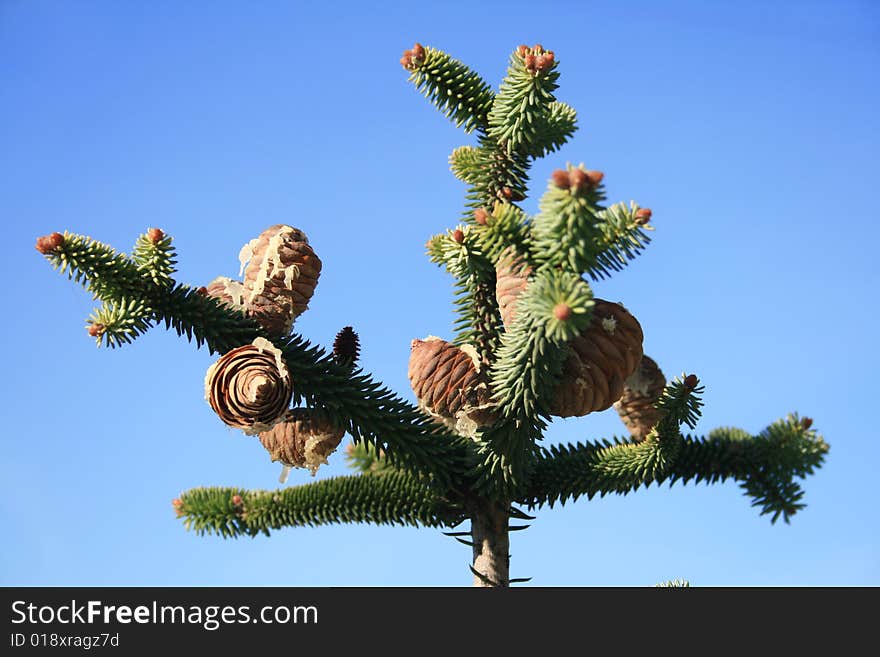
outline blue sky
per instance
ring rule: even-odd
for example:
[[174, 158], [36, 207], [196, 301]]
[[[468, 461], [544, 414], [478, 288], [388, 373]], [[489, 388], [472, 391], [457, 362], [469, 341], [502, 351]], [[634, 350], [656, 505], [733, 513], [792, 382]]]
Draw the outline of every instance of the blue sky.
[[[225, 428], [202, 399], [203, 374], [214, 358], [159, 328], [119, 351], [98, 350], [82, 328], [94, 304], [88, 294], [53, 272], [33, 248], [36, 236], [68, 228], [128, 250], [138, 234], [154, 225], [174, 236], [180, 261], [177, 279], [194, 284], [237, 273], [238, 248], [270, 224], [288, 223], [304, 230], [325, 265], [315, 297], [295, 328], [325, 346], [341, 326], [353, 325], [361, 335], [364, 368], [411, 400], [406, 368], [411, 338], [451, 334], [451, 280], [424, 257], [424, 240], [456, 223], [465, 189], [448, 171], [447, 154], [474, 139], [457, 130], [409, 85], [397, 59], [416, 41], [446, 50], [478, 70], [496, 89], [515, 46], [541, 42], [561, 60], [559, 98], [578, 109], [580, 130], [565, 148], [533, 166], [532, 212], [552, 170], [569, 161], [604, 171], [609, 201], [633, 199], [654, 210], [654, 242], [627, 270], [596, 286], [596, 296], [623, 301], [645, 328], [645, 349], [669, 375], [695, 371], [707, 387], [700, 433], [728, 424], [756, 432], [792, 410], [811, 417], [832, 448], [825, 466], [805, 482], [807, 508], [786, 527], [758, 515], [735, 483], [657, 488], [541, 511], [530, 529], [512, 536], [512, 577], [532, 577], [535, 585], [645, 585], [682, 576], [696, 585], [880, 585], [880, 528], [875, 470], [880, 458], [876, 426], [878, 275], [875, 262], [880, 42], [880, 12], [873, 2], [685, 2], [205, 3], [0, 1], [0, 214], [11, 248], [0, 265], [9, 300], [1, 327], [4, 356], [0, 515], [1, 585], [468, 585], [470, 550], [434, 530], [356, 525], [282, 530], [270, 537], [229, 541], [187, 533], [174, 516], [169, 500], [199, 484], [273, 488], [279, 471], [254, 439]], [[554, 422], [546, 441], [577, 441], [624, 433], [615, 413]], [[340, 453], [318, 478], [347, 472]], [[306, 471], [295, 471], [290, 484], [311, 481]]]

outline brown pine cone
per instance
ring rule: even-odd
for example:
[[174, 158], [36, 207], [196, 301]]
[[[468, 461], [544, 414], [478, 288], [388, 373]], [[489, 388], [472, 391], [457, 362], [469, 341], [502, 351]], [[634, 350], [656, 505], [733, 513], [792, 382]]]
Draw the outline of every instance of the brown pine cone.
[[516, 302], [519, 296], [526, 288], [528, 279], [531, 273], [531, 269], [513, 249], [508, 248], [500, 257], [496, 266], [496, 298], [504, 325], [508, 330], [516, 316]]
[[345, 431], [335, 426], [323, 412], [305, 408], [289, 409], [279, 422], [270, 429], [259, 434], [260, 442], [269, 453], [273, 461], [279, 461], [287, 467], [307, 468], [314, 476], [320, 465], [327, 463], [328, 456], [334, 452], [343, 438]]
[[434, 336], [430, 336], [422, 340], [412, 340], [408, 372], [412, 388], [418, 400], [419, 407], [434, 418], [461, 435], [475, 437], [478, 428], [492, 424], [497, 418], [495, 406], [492, 401], [486, 374], [480, 370], [480, 359], [475, 349], [468, 344], [460, 348]]
[[239, 256], [244, 276], [243, 285], [246, 291], [245, 299], [248, 312], [269, 332], [275, 334], [288, 334], [295, 318], [305, 311], [316, 287], [322, 266], [321, 261], [309, 245], [307, 237], [302, 231], [286, 225], [278, 224], [266, 229], [256, 238], [243, 247]]
[[211, 281], [206, 288], [206, 292], [208, 296], [216, 299], [222, 304], [234, 309], [244, 309], [246, 291], [240, 282], [227, 277], [220, 276]]
[[639, 322], [622, 305], [596, 298], [590, 323], [580, 335], [569, 342], [570, 353], [563, 365], [562, 379], [554, 394], [550, 407], [551, 415], [562, 417], [576, 417], [607, 409], [622, 396], [625, 381], [637, 368], [643, 356], [642, 346], [643, 334]]
[[258, 337], [250, 344], [236, 348], [226, 353], [207, 370], [205, 381], [205, 398], [223, 422], [230, 426], [243, 429], [245, 433], [251, 435], [267, 430], [280, 420], [290, 404], [293, 391], [291, 378], [280, 351], [264, 338]]
[[666, 378], [654, 360], [644, 354], [639, 366], [633, 374], [626, 380], [622, 396], [613, 406], [634, 439], [643, 440], [660, 419], [661, 412], [654, 407], [654, 403], [658, 400], [666, 384]]

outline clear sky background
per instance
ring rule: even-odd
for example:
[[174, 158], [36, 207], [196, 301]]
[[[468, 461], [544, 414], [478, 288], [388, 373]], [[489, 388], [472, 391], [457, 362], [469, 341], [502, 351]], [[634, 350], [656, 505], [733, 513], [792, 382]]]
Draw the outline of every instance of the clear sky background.
[[[880, 585], [877, 305], [878, 71], [880, 67], [880, 10], [870, 0], [813, 2], [332, 2], [57, 2], [0, 0], [0, 220], [9, 247], [0, 265], [7, 292], [2, 331], [0, 502], [1, 585], [468, 585], [470, 550], [435, 530], [357, 525], [287, 529], [253, 539], [202, 538], [185, 531], [169, 504], [181, 491], [203, 484], [274, 488], [279, 470], [255, 439], [225, 428], [203, 400], [203, 373], [216, 358], [159, 327], [121, 350], [98, 350], [83, 328], [94, 303], [88, 294], [53, 271], [34, 249], [36, 236], [68, 228], [128, 251], [138, 234], [155, 225], [174, 236], [179, 255], [178, 280], [197, 285], [238, 271], [238, 248], [271, 224], [287, 223], [305, 230], [325, 265], [315, 297], [295, 329], [324, 346], [349, 323], [361, 333], [364, 368], [410, 400], [407, 365], [411, 338], [451, 334], [451, 279], [424, 256], [425, 239], [456, 224], [465, 189], [449, 172], [447, 158], [454, 147], [475, 141], [454, 127], [410, 86], [397, 59], [416, 41], [444, 49], [480, 72], [496, 89], [517, 44], [539, 42], [556, 52], [561, 72], [559, 98], [578, 109], [580, 130], [563, 150], [535, 164], [527, 210], [534, 212], [551, 171], [569, 161], [605, 171], [609, 202], [633, 199], [654, 210], [654, 242], [627, 270], [595, 286], [597, 296], [625, 302], [645, 328], [645, 347], [669, 376], [695, 371], [707, 388], [700, 434], [725, 424], [757, 432], [792, 410], [809, 416], [832, 447], [825, 466], [805, 482], [807, 508], [787, 525], [761, 517], [735, 483], [652, 488], [541, 511], [530, 529], [512, 535], [512, 577], [533, 577], [533, 585], [647, 585], [682, 576], [696, 585]], [[546, 441], [578, 441], [625, 433], [612, 411], [553, 423]], [[347, 473], [341, 449], [317, 478]], [[290, 485], [312, 481], [302, 469], [291, 474]]]

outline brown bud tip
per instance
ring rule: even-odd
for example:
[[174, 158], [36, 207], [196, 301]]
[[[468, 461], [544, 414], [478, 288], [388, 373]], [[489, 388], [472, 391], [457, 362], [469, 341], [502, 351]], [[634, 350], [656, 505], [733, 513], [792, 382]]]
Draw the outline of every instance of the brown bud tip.
[[172, 504], [175, 508], [179, 508], [183, 506], [182, 500], [178, 499], [180, 498], [175, 498], [172, 502]]
[[527, 53], [529, 49], [528, 46], [523, 44], [523, 45], [518, 46], [516, 53], [520, 58], [524, 57]]
[[92, 323], [88, 328], [88, 334], [93, 337], [97, 337], [103, 334], [105, 327], [103, 324], [97, 323]]
[[54, 232], [49, 235], [40, 237], [36, 240], [36, 249], [42, 254], [48, 254], [53, 252], [64, 244], [64, 236], [58, 232]]
[[571, 184], [570, 177], [569, 173], [565, 170], [561, 169], [556, 169], [552, 174], [552, 178], [553, 182], [558, 188], [563, 189], [568, 189]]
[[203, 286], [199, 286], [201, 287], [197, 288], [196, 293], [201, 296], [207, 296], [208, 292], [207, 287]]
[[591, 185], [595, 187], [600, 184], [604, 177], [604, 173], [600, 171], [595, 171], [589, 170], [586, 171], [587, 177]]
[[812, 425], [813, 424], [813, 420], [812, 419], [808, 417], [804, 417], [802, 420], [801, 424], [804, 430], [808, 430]]
[[412, 56], [408, 49], [400, 59], [400, 63], [404, 68], [409, 69], [412, 64]]
[[568, 172], [569, 185], [574, 191], [578, 191], [588, 186], [588, 177], [586, 172], [578, 167]]
[[690, 389], [694, 389], [697, 385], [699, 381], [697, 376], [694, 374], [690, 374], [686, 376], [684, 382], [685, 386]]
[[421, 44], [417, 42], [411, 50], [412, 56], [414, 60], [420, 60], [424, 58], [425, 52], [424, 48]]
[[535, 55], [531, 54], [527, 54], [524, 58], [524, 64], [526, 69], [532, 72], [536, 71], [536, 65], [537, 59]]
[[548, 52], [543, 55], [538, 56], [536, 63], [536, 69], [539, 71], [543, 71], [547, 70], [553, 66], [554, 56], [552, 52]]
[[455, 229], [452, 234], [453, 240], [458, 243], [463, 243], [464, 239], [464, 232], [460, 229]]
[[157, 244], [164, 238], [164, 234], [162, 230], [157, 228], [150, 228], [147, 233], [149, 239], [153, 244]]
[[533, 50], [540, 53], [541, 52], [544, 50], [542, 45], [540, 44], [535, 44], [533, 48]]
[[351, 443], [351, 442], [346, 445], [345, 452], [350, 458], [354, 453], [354, 449], [355, 449], [354, 443]]
[[241, 506], [243, 502], [242, 497], [237, 494], [232, 496], [232, 504], [235, 506]]
[[554, 306], [553, 313], [555, 318], [560, 321], [564, 321], [568, 320], [571, 316], [572, 312], [570, 306], [564, 303], [559, 303]]
[[648, 208], [641, 208], [635, 213], [634, 217], [637, 224], [642, 225], [646, 224], [651, 219], [652, 215], [652, 211]]
[[488, 221], [488, 214], [486, 210], [482, 208], [477, 208], [473, 213], [476, 223], [483, 226], [487, 225]]

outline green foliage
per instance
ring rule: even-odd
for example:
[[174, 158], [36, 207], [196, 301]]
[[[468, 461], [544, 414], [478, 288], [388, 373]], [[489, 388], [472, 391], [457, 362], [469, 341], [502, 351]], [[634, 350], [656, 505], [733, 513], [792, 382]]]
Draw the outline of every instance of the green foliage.
[[91, 325], [102, 327], [96, 336], [96, 342], [99, 347], [103, 344], [112, 348], [128, 343], [148, 330], [152, 324], [153, 312], [141, 297], [127, 300], [123, 299], [117, 301], [113, 300], [108, 301], [100, 308], [95, 310], [88, 320]]
[[[466, 208], [459, 226], [428, 241], [428, 256], [454, 276], [455, 344], [473, 344], [487, 369], [499, 419], [471, 440], [448, 431], [350, 362], [341, 362], [301, 336], [269, 337], [255, 320], [174, 279], [176, 257], [171, 238], [155, 228], [138, 238], [130, 257], [92, 239], [66, 232], [38, 239], [37, 247], [53, 265], [104, 303], [89, 319], [99, 345], [121, 346], [159, 322], [213, 353], [225, 353], [260, 336], [273, 338], [294, 380], [293, 404], [321, 410], [354, 438], [347, 461], [360, 475], [327, 479], [277, 491], [250, 491], [228, 488], [197, 488], [183, 494], [175, 505], [187, 528], [201, 534], [254, 535], [283, 527], [348, 522], [450, 527], [483, 508], [507, 509], [505, 518], [532, 519], [514, 505], [537, 507], [613, 493], [624, 494], [651, 483], [736, 480], [761, 513], [786, 520], [805, 506], [799, 482], [822, 464], [829, 447], [805, 419], [792, 415], [771, 425], [756, 437], [736, 428], [715, 429], [706, 439], [682, 435], [682, 427], [695, 428], [702, 404], [697, 378], [681, 376], [667, 386], [657, 403], [661, 418], [643, 442], [621, 439], [545, 447], [539, 446], [570, 341], [588, 326], [594, 302], [592, 289], [583, 277], [599, 280], [621, 270], [647, 247], [650, 212], [633, 202], [606, 206], [601, 176], [578, 167], [555, 173], [540, 201], [540, 213], [532, 218], [516, 204], [526, 199], [530, 161], [558, 151], [577, 130], [576, 110], [554, 98], [559, 76], [554, 55], [540, 47], [516, 49], [497, 95], [477, 73], [436, 48], [417, 46], [401, 60], [416, 87], [444, 114], [469, 133], [477, 131], [476, 144], [455, 148], [448, 161], [453, 174], [466, 184]], [[495, 296], [496, 264], [513, 251], [530, 268], [528, 285], [517, 301], [517, 318], [505, 330]], [[666, 585], [687, 586], [677, 579]]]
[[504, 147], [507, 153], [523, 152], [530, 156], [547, 150], [539, 138], [547, 135], [549, 130], [538, 130], [549, 122], [549, 107], [556, 99], [553, 93], [557, 88], [559, 75], [556, 62], [546, 71], [535, 73], [526, 68], [523, 57], [515, 53], [510, 56], [507, 74], [502, 82], [488, 117], [489, 127], [488, 134]]
[[415, 63], [409, 79], [445, 116], [469, 133], [476, 129], [486, 130], [488, 122], [487, 118], [494, 98], [494, 94], [488, 84], [476, 73], [459, 61], [438, 49], [426, 47], [423, 61]]
[[172, 238], [159, 232], [156, 240], [150, 237], [149, 233], [139, 236], [132, 252], [132, 258], [139, 272], [147, 273], [154, 284], [159, 287], [170, 287], [175, 283], [172, 277], [175, 272], [176, 258], [175, 250], [172, 244]]
[[[256, 535], [285, 527], [321, 525], [343, 523], [365, 523], [381, 525], [402, 525], [436, 527], [453, 526], [462, 520], [462, 511], [415, 478], [404, 473], [369, 474], [330, 478], [303, 485], [272, 491], [248, 491], [236, 488], [196, 488], [182, 494], [177, 508], [186, 528], [200, 534], [216, 534], [227, 538]], [[235, 504], [235, 495], [241, 498], [241, 504]]]
[[126, 298], [136, 297], [143, 293], [143, 278], [134, 263], [123, 254], [117, 252], [112, 247], [85, 236], [78, 235], [65, 231], [63, 245], [53, 252], [45, 256], [55, 268], [93, 294], [94, 298], [119, 301]]
[[717, 429], [707, 439], [688, 436], [666, 441], [654, 434], [641, 444], [622, 439], [583, 444], [554, 446], [543, 451], [534, 468], [527, 492], [519, 501], [532, 507], [562, 503], [583, 496], [612, 493], [625, 494], [643, 485], [695, 481], [713, 483], [732, 478], [739, 481], [746, 494], [753, 499], [753, 506], [760, 506], [762, 514], [773, 514], [772, 523], [782, 515], [786, 521], [804, 505], [800, 502], [802, 492], [794, 478], [807, 476], [820, 466], [828, 451], [828, 444], [815, 432], [805, 429], [798, 417], [793, 415], [772, 425], [753, 438], [741, 429]]

